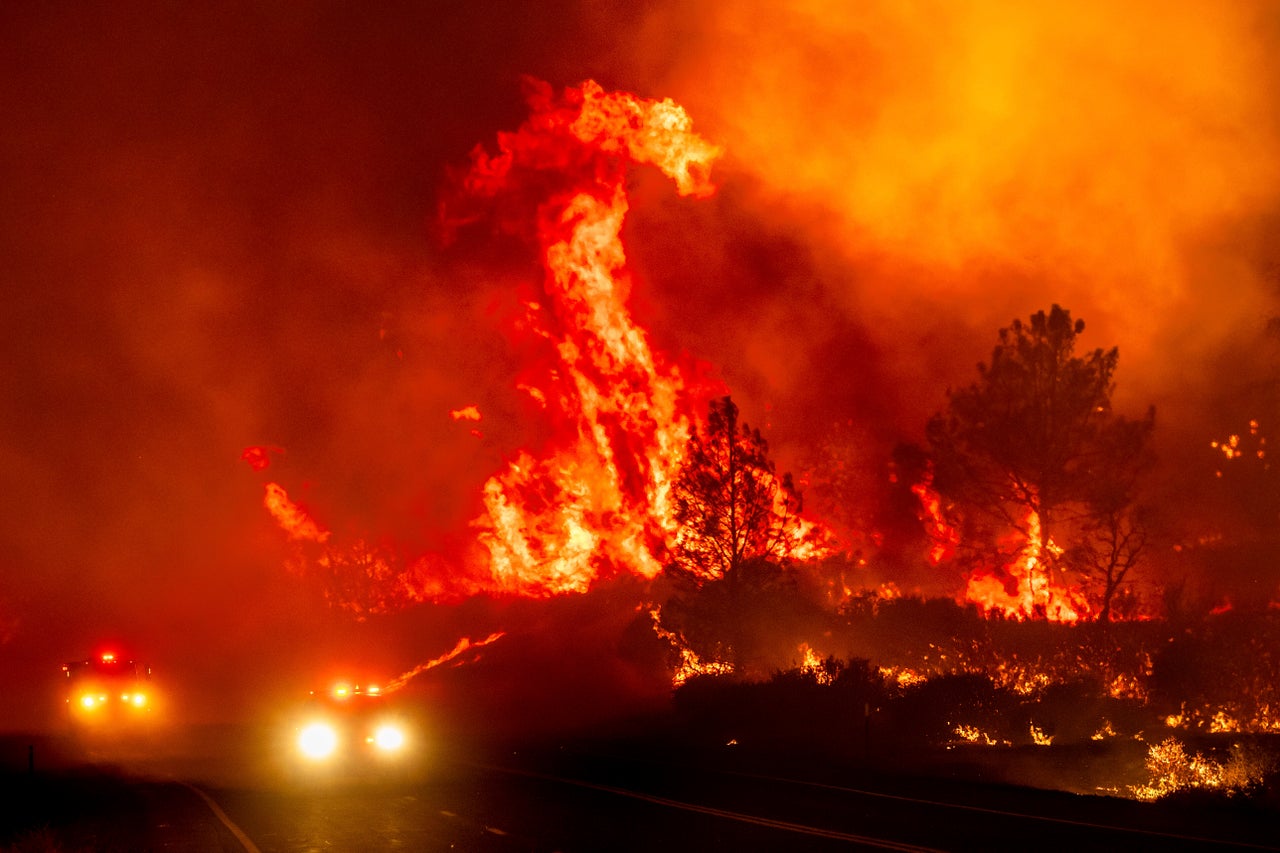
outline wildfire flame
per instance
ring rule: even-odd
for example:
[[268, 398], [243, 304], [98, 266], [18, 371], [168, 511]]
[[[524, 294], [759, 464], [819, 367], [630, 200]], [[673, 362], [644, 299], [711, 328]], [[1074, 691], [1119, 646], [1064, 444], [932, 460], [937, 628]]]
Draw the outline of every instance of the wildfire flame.
[[[1023, 619], [1039, 617], [1072, 624], [1090, 615], [1090, 608], [1080, 591], [1051, 576], [1052, 561], [1063, 552], [1051, 539], [1042, 547], [1040, 518], [1035, 511], [1029, 511], [1023, 526], [1012, 546], [1016, 551], [1016, 557], [1004, 564], [979, 567], [969, 572], [961, 600], [978, 605], [987, 613], [998, 613], [1008, 618]], [[941, 496], [934, 487], [932, 471], [926, 470], [921, 480], [910, 487], [920, 504], [918, 514], [930, 543], [928, 557], [933, 566], [941, 565], [952, 558], [961, 542], [960, 532], [947, 519]], [[1049, 550], [1048, 560], [1042, 550]]]
[[[966, 600], [980, 606], [987, 612], [998, 612], [1009, 618], [1024, 619], [1039, 617], [1054, 621], [1074, 623], [1089, 615], [1089, 606], [1077, 589], [1068, 586], [1051, 576], [1051, 560], [1046, 560], [1040, 541], [1040, 523], [1038, 515], [1033, 510], [1027, 516], [1025, 542], [1015, 558], [994, 572], [976, 571], [970, 574], [964, 595]], [[1061, 552], [1051, 539], [1044, 548], [1051, 552], [1050, 558], [1059, 556]]]
[[422, 663], [392, 679], [381, 691], [386, 694], [392, 693], [403, 688], [411, 680], [424, 672], [453, 660], [468, 650], [481, 648], [495, 642], [504, 636], [506, 632], [494, 632], [482, 640], [474, 641], [467, 637], [461, 638], [451, 650], [429, 661]]
[[693, 677], [700, 675], [730, 675], [734, 670], [731, 663], [720, 661], [705, 661], [690, 648], [684, 637], [663, 627], [661, 623], [661, 608], [651, 606], [648, 612], [652, 622], [652, 629], [657, 637], [668, 642], [679, 658], [679, 663], [673, 667], [672, 680], [672, 687], [677, 688]]
[[952, 557], [960, 540], [959, 532], [948, 523], [942, 510], [942, 498], [933, 486], [933, 473], [931, 469], [925, 471], [923, 479], [910, 488], [920, 502], [920, 519], [925, 525], [930, 544], [929, 558], [935, 566]]
[[590, 81], [556, 99], [547, 85], [532, 85], [529, 100], [534, 113], [518, 132], [500, 135], [498, 155], [476, 151], [465, 185], [473, 195], [495, 195], [517, 191], [530, 175], [546, 172], [574, 178], [571, 187], [541, 202], [537, 214], [545, 271], [542, 299], [527, 304], [531, 328], [552, 346], [553, 363], [541, 379], [524, 385], [531, 397], [566, 425], [567, 442], [541, 459], [525, 451], [483, 486], [486, 514], [476, 522], [497, 589], [529, 595], [584, 591], [603, 571], [628, 571], [647, 578], [659, 573], [661, 552], [674, 530], [669, 490], [682, 462], [695, 403], [679, 370], [660, 361], [626, 307], [630, 284], [620, 232], [628, 207], [625, 179], [630, 163], [652, 163], [674, 180], [681, 195], [705, 196], [714, 191], [706, 175], [719, 150], [693, 133], [687, 114], [670, 100], [652, 101], [624, 93], [607, 93]]
[[826, 685], [834, 683], [836, 677], [824, 664], [822, 657], [807, 643], [801, 643], [797, 650], [800, 657], [799, 671], [813, 678], [817, 684]]
[[[632, 164], [653, 164], [674, 182], [680, 195], [702, 197], [714, 192], [708, 173], [721, 150], [694, 133], [687, 113], [670, 100], [651, 100], [620, 92], [607, 92], [591, 80], [556, 97], [548, 84], [529, 82], [527, 95], [532, 114], [517, 131], [499, 134], [496, 155], [477, 148], [460, 183], [466, 200], [537, 197], [535, 218], [545, 274], [540, 296], [527, 302], [528, 328], [546, 344], [548, 365], [520, 386], [555, 423], [557, 438], [543, 455], [524, 450], [482, 486], [484, 514], [474, 522], [478, 541], [489, 554], [488, 579], [441, 577], [430, 555], [395, 569], [392, 556], [359, 542], [343, 547], [276, 483], [266, 484], [266, 508], [295, 543], [325, 546], [313, 563], [330, 573], [362, 572], [382, 589], [394, 588], [404, 603], [489, 591], [536, 597], [584, 591], [602, 574], [630, 573], [651, 579], [662, 567], [662, 555], [675, 530], [670, 491], [682, 463], [693, 418], [715, 389], [692, 387], [678, 369], [657, 355], [626, 307], [631, 284], [620, 234], [628, 208], [627, 175]], [[250, 447], [243, 457], [256, 471], [266, 468], [267, 450]], [[468, 406], [449, 412], [454, 421], [480, 421], [479, 408]]]

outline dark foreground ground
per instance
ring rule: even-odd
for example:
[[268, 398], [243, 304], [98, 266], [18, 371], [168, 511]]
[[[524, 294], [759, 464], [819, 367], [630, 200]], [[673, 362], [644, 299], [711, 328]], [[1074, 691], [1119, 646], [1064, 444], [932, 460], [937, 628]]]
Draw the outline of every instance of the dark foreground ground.
[[[853, 761], [745, 750], [737, 745], [681, 743], [669, 733], [617, 732], [607, 737], [437, 743], [414, 769], [388, 777], [359, 770], [324, 779], [298, 778], [280, 765], [276, 738], [241, 725], [174, 731], [148, 742], [84, 743], [65, 738], [8, 736], [0, 740], [0, 851], [202, 851], [425, 850], [523, 851], [940, 849], [949, 850], [1105, 849], [1142, 850], [1280, 849], [1280, 807], [1274, 799], [1187, 797], [1155, 804], [997, 783], [991, 752]], [[1011, 767], [1037, 762], [1046, 778], [1056, 764], [1079, 763], [1091, 756], [1053, 747], [1034, 753], [1007, 753], [998, 759]]]

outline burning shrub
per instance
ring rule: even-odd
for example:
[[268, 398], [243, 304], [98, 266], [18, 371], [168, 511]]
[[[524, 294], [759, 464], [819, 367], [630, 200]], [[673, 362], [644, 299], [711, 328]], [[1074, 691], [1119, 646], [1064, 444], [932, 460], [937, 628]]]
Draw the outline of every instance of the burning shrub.
[[1147, 784], [1131, 787], [1131, 792], [1137, 799], [1150, 800], [1162, 799], [1188, 791], [1219, 791], [1229, 796], [1250, 792], [1259, 788], [1265, 778], [1276, 766], [1276, 755], [1258, 746], [1239, 743], [1232, 744], [1224, 761], [1219, 761], [1198, 751], [1189, 756], [1183, 743], [1176, 738], [1170, 737], [1150, 747], [1146, 764], [1151, 779]]

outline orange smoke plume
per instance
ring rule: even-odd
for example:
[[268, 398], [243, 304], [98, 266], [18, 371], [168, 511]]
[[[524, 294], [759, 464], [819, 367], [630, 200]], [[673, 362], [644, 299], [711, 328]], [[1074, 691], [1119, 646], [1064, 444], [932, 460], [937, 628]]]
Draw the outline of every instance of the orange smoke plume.
[[[831, 299], [883, 337], [896, 380], [913, 384], [942, 368], [966, 369], [968, 357], [949, 365], [902, 343], [904, 328], [916, 339], [989, 329], [1052, 300], [1085, 314], [1103, 339], [1120, 342], [1128, 368], [1151, 380], [1134, 388], [1179, 396], [1187, 389], [1187, 363], [1199, 363], [1276, 306], [1271, 262], [1256, 256], [1280, 198], [1280, 101], [1275, 98], [1277, 14], [1271, 3], [1055, 2], [864, 2], [839, 4], [788, 0], [771, 4], [679, 3], [651, 14], [635, 58], [663, 57], [653, 76], [700, 116], [734, 154], [734, 166], [752, 176], [762, 218], [789, 217], [787, 232], [801, 234], [842, 286], [852, 264], [876, 285], [832, 287]], [[678, 34], [684, 47], [675, 58], [664, 46]], [[1184, 358], [1166, 358], [1174, 346]]]

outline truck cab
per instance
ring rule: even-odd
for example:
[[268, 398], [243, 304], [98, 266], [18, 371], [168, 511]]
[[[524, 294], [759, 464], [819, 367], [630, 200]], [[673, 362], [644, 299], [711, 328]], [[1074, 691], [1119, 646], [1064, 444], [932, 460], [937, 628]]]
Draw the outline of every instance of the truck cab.
[[93, 658], [65, 663], [62, 668], [65, 678], [65, 702], [68, 716], [73, 725], [81, 728], [108, 729], [137, 724], [149, 718], [153, 704], [150, 668], [133, 660], [120, 658], [109, 652]]

